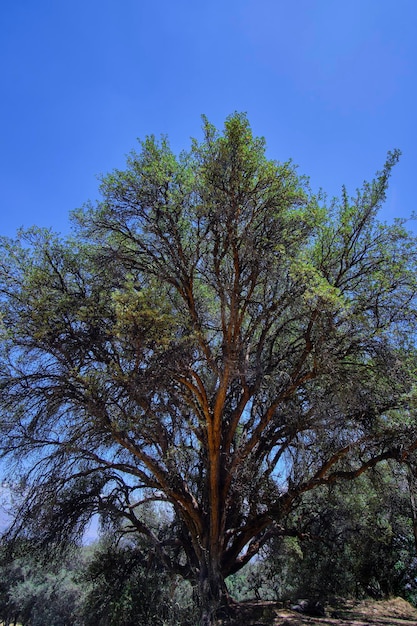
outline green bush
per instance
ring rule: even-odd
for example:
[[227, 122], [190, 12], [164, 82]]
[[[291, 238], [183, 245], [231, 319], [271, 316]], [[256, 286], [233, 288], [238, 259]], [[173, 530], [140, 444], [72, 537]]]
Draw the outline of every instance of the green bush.
[[187, 582], [167, 573], [156, 558], [146, 552], [142, 552], [138, 546], [126, 545], [109, 545], [103, 544], [95, 553], [81, 578], [86, 583], [89, 590], [86, 596], [82, 612], [84, 626], [135, 626], [139, 623], [143, 626], [159, 626], [179, 624], [185, 626], [193, 623], [194, 609], [191, 586]]

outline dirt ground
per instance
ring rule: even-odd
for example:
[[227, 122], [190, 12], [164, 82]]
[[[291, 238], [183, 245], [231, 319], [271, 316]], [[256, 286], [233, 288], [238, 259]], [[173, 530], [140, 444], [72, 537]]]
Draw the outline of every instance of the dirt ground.
[[378, 601], [370, 600], [356, 601], [352, 600], [336, 599], [324, 604], [325, 610], [325, 617], [310, 617], [291, 610], [278, 603], [252, 602], [240, 605], [239, 614], [234, 626], [417, 626], [417, 609], [401, 598], [393, 598], [389, 600]]

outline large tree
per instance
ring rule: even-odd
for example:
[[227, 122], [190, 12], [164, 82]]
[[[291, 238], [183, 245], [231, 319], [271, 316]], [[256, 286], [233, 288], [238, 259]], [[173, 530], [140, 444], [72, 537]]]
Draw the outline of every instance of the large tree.
[[[344, 189], [340, 200], [327, 204], [325, 198], [314, 196], [291, 162], [279, 163], [266, 159], [264, 140], [254, 137], [245, 115], [229, 117], [221, 134], [205, 120], [203, 140], [176, 158], [165, 139], [149, 138], [129, 157], [125, 171], [115, 171], [101, 180], [102, 200], [75, 213], [75, 238], [63, 242], [51, 233], [33, 229], [16, 241], [3, 241], [1, 272], [2, 351], [1, 356], [1, 443], [5, 454], [17, 461], [24, 476], [24, 500], [14, 528], [49, 541], [79, 529], [97, 510], [126, 532], [145, 533], [165, 564], [196, 584], [202, 607], [202, 623], [210, 623], [229, 606], [225, 579], [246, 564], [271, 537], [293, 532], [285, 520], [306, 493], [321, 485], [354, 478], [386, 458], [408, 463], [417, 445], [417, 424], [413, 412], [415, 373], [414, 327], [416, 319], [416, 246], [400, 221], [388, 226], [376, 220], [398, 153], [389, 154], [383, 170], [351, 198]], [[147, 526], [140, 506], [152, 500], [171, 510], [171, 530], [162, 534]]]

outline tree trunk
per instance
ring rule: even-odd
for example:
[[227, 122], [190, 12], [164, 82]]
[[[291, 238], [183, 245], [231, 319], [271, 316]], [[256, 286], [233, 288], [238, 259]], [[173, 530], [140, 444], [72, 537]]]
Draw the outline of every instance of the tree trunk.
[[231, 615], [231, 609], [226, 584], [217, 559], [213, 559], [207, 558], [202, 564], [201, 562], [198, 588], [201, 618], [200, 622], [201, 626], [211, 626], [217, 624], [218, 619], [228, 619]]
[[412, 524], [413, 531], [415, 543], [415, 549], [417, 554], [417, 511], [416, 488], [416, 483], [415, 474], [412, 467], [409, 463], [407, 466], [407, 474], [409, 489], [410, 504], [411, 508]]

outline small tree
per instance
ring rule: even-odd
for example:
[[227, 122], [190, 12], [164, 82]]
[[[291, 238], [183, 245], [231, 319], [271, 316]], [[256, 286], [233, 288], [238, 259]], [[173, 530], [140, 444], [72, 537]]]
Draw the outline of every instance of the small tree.
[[[314, 197], [291, 163], [277, 163], [266, 159], [264, 141], [253, 136], [245, 115], [230, 116], [221, 135], [205, 120], [203, 141], [176, 158], [165, 140], [147, 139], [128, 159], [126, 171], [115, 171], [102, 179], [102, 201], [76, 213], [76, 238], [64, 243], [48, 232], [33, 230], [23, 235], [20, 242], [4, 241], [1, 268], [1, 308], [3, 335], [1, 366], [1, 425], [3, 453], [20, 461], [24, 476], [24, 500], [14, 527], [46, 540], [79, 530], [95, 510], [107, 513], [123, 530], [146, 534], [164, 564], [196, 584], [201, 605], [202, 623], [210, 623], [230, 609], [225, 579], [248, 563], [271, 537], [289, 533], [283, 522], [305, 493], [325, 484], [353, 479], [385, 458], [405, 462], [417, 445], [417, 426], [412, 412], [416, 362], [413, 338], [415, 320], [416, 272], [416, 243], [399, 222], [390, 227], [376, 220], [398, 152], [390, 153], [383, 170], [352, 199], [346, 192], [326, 209], [324, 199]], [[171, 536], [160, 536], [143, 521], [140, 505], [152, 500], [172, 508]]]

